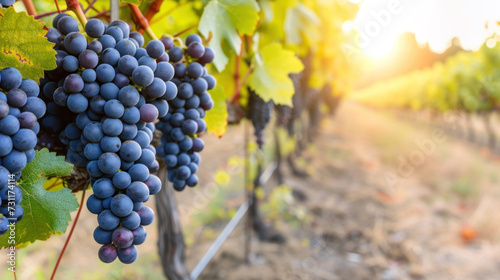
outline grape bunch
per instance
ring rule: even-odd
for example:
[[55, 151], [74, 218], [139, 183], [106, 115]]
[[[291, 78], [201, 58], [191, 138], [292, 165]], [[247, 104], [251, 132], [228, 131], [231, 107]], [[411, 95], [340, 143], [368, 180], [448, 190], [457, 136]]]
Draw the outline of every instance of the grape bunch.
[[48, 40], [54, 43], [57, 51], [57, 69], [48, 73], [43, 89], [45, 97], [49, 100], [49, 106], [54, 109], [42, 128], [52, 133], [59, 133], [59, 140], [67, 149], [66, 159], [78, 167], [85, 167], [89, 175], [93, 193], [87, 201], [87, 207], [91, 213], [96, 213], [99, 226], [94, 230], [94, 240], [101, 245], [98, 255], [102, 262], [109, 263], [117, 259], [127, 264], [135, 261], [138, 254], [136, 246], [144, 242], [147, 234], [143, 226], [151, 224], [154, 218], [154, 210], [142, 204], [160, 191], [162, 184], [158, 177], [152, 174], [159, 169], [155, 148], [151, 144], [155, 127], [153, 122], [166, 115], [169, 109], [168, 99], [173, 99], [177, 94], [177, 89], [171, 81], [174, 71], [163, 43], [158, 40], [150, 41], [143, 49], [144, 39], [138, 32], [131, 32], [128, 24], [122, 21], [114, 21], [107, 26], [98, 19], [90, 19], [85, 26], [87, 36], [94, 39], [89, 42], [79, 30], [77, 21], [66, 14], [57, 15], [53, 23], [56, 28], [49, 30]]
[[35, 148], [37, 141], [37, 135], [40, 129], [38, 121], [46, 112], [46, 107], [44, 102], [38, 97], [40, 90], [38, 85], [35, 81], [28, 79], [23, 79], [21, 73], [15, 68], [9, 67], [0, 71], [0, 94], [0, 193], [1, 201], [0, 212], [3, 216], [0, 219], [0, 236], [8, 230], [9, 222], [15, 223], [21, 220], [24, 214], [23, 208], [19, 205], [22, 200], [22, 191], [16, 183], [21, 176], [21, 171], [25, 168], [26, 164], [34, 159], [35, 155]]
[[163, 158], [168, 171], [168, 178], [173, 184], [174, 190], [181, 191], [187, 186], [193, 187], [199, 182], [196, 174], [200, 160], [199, 152], [203, 151], [204, 143], [199, 137], [202, 133], [206, 131], [205, 112], [213, 107], [214, 103], [208, 91], [214, 88], [216, 84], [215, 78], [207, 73], [206, 65], [214, 60], [214, 51], [209, 47], [204, 47], [200, 36], [193, 34], [187, 37], [185, 41], [186, 48], [184, 50], [180, 47], [174, 45], [173, 41], [167, 37], [162, 39], [169, 56], [175, 70], [175, 75], [171, 82], [177, 87], [177, 96], [168, 100], [171, 109], [156, 125], [159, 130], [163, 132], [161, 143], [157, 148], [158, 156]]
[[249, 88], [248, 113], [248, 117], [252, 122], [253, 127], [254, 125], [254, 134], [256, 137], [256, 142], [261, 150], [264, 143], [264, 131], [269, 122], [271, 118], [273, 106], [273, 102], [266, 102], [252, 90]]
[[287, 105], [277, 105], [275, 106], [276, 116], [276, 122], [278, 126], [287, 126], [290, 121], [291, 121], [292, 113], [292, 107], [291, 107]]
[[0, 8], [6, 8], [12, 6], [15, 2], [15, 0], [0, 0]]

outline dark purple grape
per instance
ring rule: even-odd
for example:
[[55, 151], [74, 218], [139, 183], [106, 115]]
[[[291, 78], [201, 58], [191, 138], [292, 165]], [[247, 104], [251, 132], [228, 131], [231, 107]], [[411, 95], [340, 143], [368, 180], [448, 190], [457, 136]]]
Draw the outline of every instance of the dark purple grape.
[[187, 52], [188, 55], [194, 58], [200, 58], [204, 55], [205, 51], [205, 47], [199, 42], [197, 42], [195, 41], [188, 45]]

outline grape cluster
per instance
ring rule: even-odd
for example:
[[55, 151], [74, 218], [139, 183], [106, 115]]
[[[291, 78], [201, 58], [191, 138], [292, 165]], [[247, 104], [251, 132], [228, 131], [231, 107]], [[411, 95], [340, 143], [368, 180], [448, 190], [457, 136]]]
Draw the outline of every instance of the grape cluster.
[[[93, 193], [87, 201], [87, 209], [98, 216], [98, 226], [94, 232], [94, 240], [102, 246], [98, 254], [102, 262], [111, 263], [117, 258], [124, 263], [134, 263], [138, 254], [136, 246], [144, 242], [147, 234], [143, 226], [151, 224], [154, 218], [154, 210], [142, 204], [159, 191], [162, 185], [158, 177], [152, 174], [160, 168], [156, 157], [156, 150], [151, 144], [155, 127], [152, 122], [166, 115], [169, 109], [167, 99], [173, 99], [177, 94], [177, 87], [170, 81], [175, 74], [162, 41], [152, 40], [143, 49], [144, 39], [138, 32], [131, 32], [128, 24], [122, 21], [114, 21], [107, 26], [98, 19], [90, 19], [85, 26], [86, 34], [93, 40], [88, 43], [84, 35], [79, 32], [78, 23], [70, 16], [62, 14], [55, 17], [53, 24], [57, 28], [49, 29], [48, 40], [54, 43], [57, 51], [57, 68], [49, 73], [43, 91], [53, 110], [48, 118], [56, 117], [44, 123], [43, 128], [48, 130], [47, 125], [52, 125], [52, 133], [60, 132], [59, 139], [67, 148], [67, 160], [79, 167], [86, 167]], [[71, 121], [61, 120], [61, 113]]]
[[273, 106], [273, 102], [266, 102], [252, 90], [249, 88], [248, 113], [247, 117], [251, 120], [254, 127], [254, 134], [256, 137], [256, 142], [261, 150], [264, 143], [264, 131], [269, 122], [271, 118]]
[[6, 8], [12, 6], [15, 2], [15, 0], [0, 0], [0, 8]]
[[40, 90], [38, 85], [35, 81], [28, 79], [22, 79], [21, 73], [15, 68], [9, 67], [0, 71], [0, 89], [5, 92], [0, 91], [0, 195], [1, 201], [0, 212], [3, 216], [0, 219], [0, 235], [4, 234], [8, 229], [9, 222], [15, 223], [21, 220], [24, 214], [23, 208], [19, 205], [22, 200], [22, 191], [16, 183], [21, 176], [21, 171], [25, 168], [26, 164], [34, 159], [35, 155], [35, 148], [37, 141], [37, 135], [40, 129], [38, 121], [46, 112], [46, 107], [44, 102], [38, 97]]
[[169, 56], [175, 70], [175, 74], [172, 81], [178, 90], [177, 97], [168, 100], [171, 109], [157, 124], [157, 129], [163, 132], [161, 143], [157, 148], [158, 156], [163, 158], [168, 170], [168, 178], [173, 184], [175, 190], [182, 191], [187, 185], [193, 187], [199, 182], [196, 174], [200, 160], [199, 152], [203, 150], [205, 144], [198, 136], [206, 130], [205, 111], [211, 109], [214, 103], [210, 95], [207, 91], [214, 88], [216, 84], [215, 78], [207, 73], [206, 65], [214, 60], [214, 51], [209, 47], [204, 47], [200, 36], [193, 34], [187, 37], [185, 41], [185, 50], [175, 45], [171, 39], [167, 37], [162, 39]]

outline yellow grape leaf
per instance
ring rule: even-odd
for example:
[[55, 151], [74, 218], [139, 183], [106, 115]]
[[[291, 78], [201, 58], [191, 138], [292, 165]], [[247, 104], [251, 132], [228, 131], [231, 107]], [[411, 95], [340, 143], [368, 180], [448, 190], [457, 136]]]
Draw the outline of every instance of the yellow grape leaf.
[[288, 74], [301, 72], [305, 67], [297, 56], [291, 51], [284, 49], [279, 43], [271, 43], [260, 50], [260, 53], [255, 55], [252, 62], [253, 71], [249, 78], [248, 82], [250, 86], [263, 100], [267, 102], [271, 100], [276, 104], [292, 106], [292, 98], [294, 94], [294, 85]]
[[227, 127], [227, 123], [228, 115], [226, 103], [226, 94], [221, 86], [217, 86], [212, 90], [210, 92], [212, 99], [214, 102], [214, 107], [210, 110], [206, 112], [205, 120], [207, 124], [208, 132], [213, 133], [220, 137], [221, 137], [225, 134]]
[[24, 12], [16, 13], [14, 9], [12, 7], [5, 9], [0, 9], [0, 69], [8, 67], [13, 67], [19, 70], [25, 79], [30, 79], [37, 81], [44, 76], [44, 70], [51, 70], [56, 68], [56, 53], [53, 49], [53, 45], [44, 37], [47, 32], [45, 28], [45, 24], [33, 18], [33, 16], [29, 16]]

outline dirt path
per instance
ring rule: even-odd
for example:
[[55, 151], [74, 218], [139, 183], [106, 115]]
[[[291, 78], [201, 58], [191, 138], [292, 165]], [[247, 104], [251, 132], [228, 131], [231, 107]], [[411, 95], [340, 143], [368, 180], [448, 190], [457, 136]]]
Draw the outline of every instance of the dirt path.
[[[286, 174], [286, 185], [304, 192], [309, 200], [302, 202], [312, 220], [298, 228], [284, 222], [279, 229], [289, 241], [284, 245], [266, 244], [253, 240], [254, 257], [250, 266], [243, 263], [242, 232], [235, 232], [216, 259], [202, 275], [202, 279], [409, 279], [498, 279], [500, 268], [498, 260], [500, 253], [498, 225], [500, 221], [498, 215], [500, 196], [498, 188], [497, 164], [478, 150], [436, 128], [415, 130], [409, 123], [380, 112], [375, 112], [347, 102], [341, 109], [336, 119], [326, 121], [313, 146], [305, 154], [312, 175], [304, 180]], [[469, 228], [478, 234], [476, 238], [464, 240], [461, 234], [467, 234]], [[202, 253], [194, 250], [191, 255]]]

